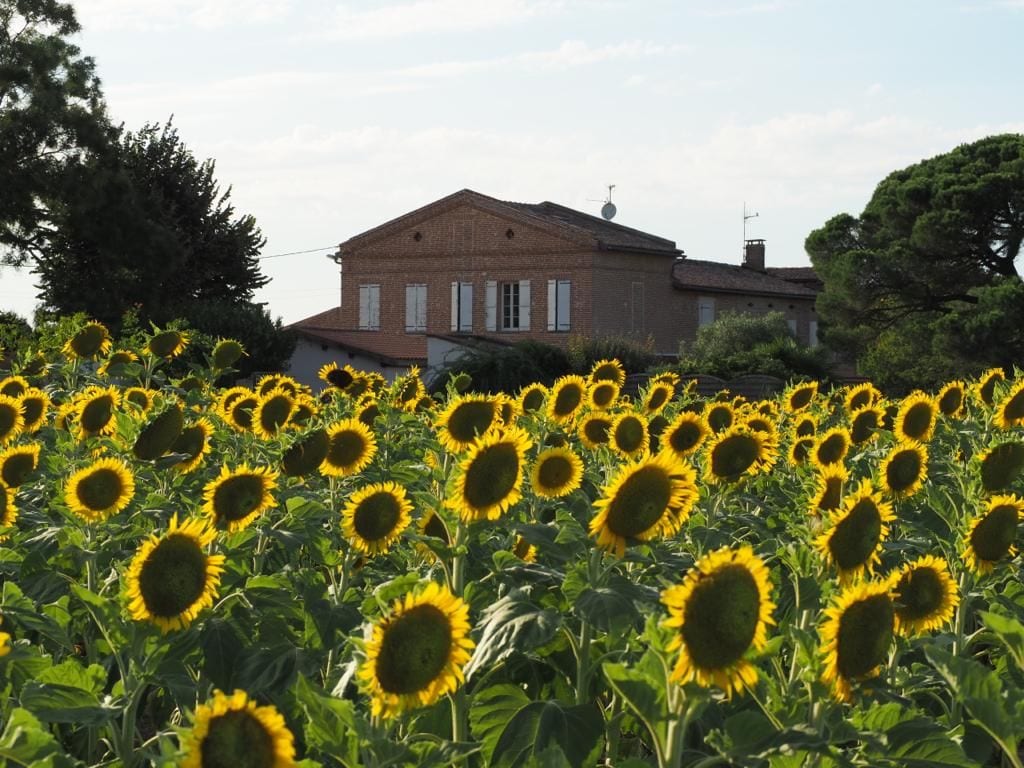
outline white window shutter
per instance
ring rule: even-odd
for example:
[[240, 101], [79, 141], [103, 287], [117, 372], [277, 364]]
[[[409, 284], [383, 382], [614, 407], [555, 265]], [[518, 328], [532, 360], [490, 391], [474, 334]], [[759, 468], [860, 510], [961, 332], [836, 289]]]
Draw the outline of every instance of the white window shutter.
[[819, 346], [818, 335], [818, 322], [815, 320], [809, 320], [809, 346], [813, 348]]
[[370, 327], [374, 330], [379, 330], [380, 326], [380, 285], [374, 285], [370, 287]]
[[547, 331], [556, 331], [557, 284], [555, 280], [548, 280], [547, 291]]
[[451, 282], [451, 331], [459, 331], [459, 282]]
[[519, 283], [519, 330], [524, 331], [530, 330], [531, 318], [530, 320], [531, 294], [531, 280], [521, 280]]
[[417, 328], [417, 292], [418, 286], [414, 285], [406, 285], [406, 291], [405, 320], [406, 330], [413, 330]]
[[369, 305], [369, 286], [365, 285], [359, 285], [359, 329], [368, 329], [370, 320]]
[[493, 280], [488, 280], [485, 284], [485, 327], [487, 331], [497, 331], [497, 282]]
[[473, 283], [459, 283], [459, 331], [472, 331], [473, 321]]
[[559, 281], [557, 288], [558, 292], [557, 303], [558, 307], [557, 330], [562, 331], [567, 331], [570, 327], [570, 281]]
[[789, 326], [791, 332], [795, 337], [797, 334], [797, 319], [788, 319], [787, 322]]
[[426, 331], [427, 313], [427, 285], [420, 285], [417, 291], [417, 304], [416, 317], [417, 329]]

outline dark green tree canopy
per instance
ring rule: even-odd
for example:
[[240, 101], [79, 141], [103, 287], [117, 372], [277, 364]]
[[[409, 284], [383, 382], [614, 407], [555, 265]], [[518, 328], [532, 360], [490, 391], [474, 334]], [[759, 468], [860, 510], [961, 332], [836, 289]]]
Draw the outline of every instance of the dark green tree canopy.
[[[806, 248], [825, 289], [818, 302], [826, 341], [836, 348], [847, 348], [882, 365], [902, 344], [905, 359], [918, 361], [923, 371], [916, 385], [926, 385], [942, 371], [964, 374], [986, 365], [1006, 365], [1020, 360], [1024, 349], [1010, 347], [994, 328], [1004, 324], [1000, 313], [991, 311], [992, 306], [1006, 307], [1005, 297], [1019, 293], [1020, 279], [1017, 262], [1024, 239], [1024, 135], [1010, 134], [989, 137], [893, 173], [879, 184], [860, 217], [841, 213], [807, 236]], [[974, 339], [991, 341], [973, 349], [962, 349], [948, 335], [971, 325]], [[871, 354], [877, 344], [887, 349], [886, 354]], [[885, 371], [865, 370], [877, 379]], [[918, 358], [944, 356], [946, 361]], [[987, 308], [979, 320], [979, 305]]]
[[93, 59], [81, 56], [78, 48], [66, 39], [80, 30], [72, 6], [55, 0], [0, 0], [0, 246], [6, 246], [14, 263], [22, 263], [33, 255], [49, 234], [49, 208], [67, 162], [104, 143], [108, 125]]

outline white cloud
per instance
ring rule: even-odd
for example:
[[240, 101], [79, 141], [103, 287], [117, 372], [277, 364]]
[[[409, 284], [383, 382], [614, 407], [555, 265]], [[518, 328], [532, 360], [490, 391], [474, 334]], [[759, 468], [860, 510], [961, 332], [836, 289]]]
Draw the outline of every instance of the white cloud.
[[782, 2], [762, 2], [736, 6], [729, 6], [716, 0], [714, 7], [697, 11], [698, 15], [713, 18], [742, 16], [777, 12], [785, 8], [790, 3]]
[[882, 84], [877, 82], [872, 84], [865, 90], [865, 94], [870, 97], [874, 97], [882, 93], [884, 89]]
[[368, 10], [355, 8], [343, 4], [334, 11], [333, 26], [322, 35], [335, 39], [394, 38], [452, 31], [466, 31], [503, 26], [524, 21], [560, 9], [564, 3], [554, 0], [416, 0], [412, 2], [396, 3]]
[[155, 30], [180, 27], [217, 28], [242, 24], [264, 24], [287, 17], [291, 9], [291, 0], [77, 0], [75, 7], [79, 21], [86, 31], [101, 30]]

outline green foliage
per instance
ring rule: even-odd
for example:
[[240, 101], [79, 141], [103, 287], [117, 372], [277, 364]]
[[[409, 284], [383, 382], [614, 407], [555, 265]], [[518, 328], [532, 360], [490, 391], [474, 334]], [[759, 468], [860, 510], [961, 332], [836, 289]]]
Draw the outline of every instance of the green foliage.
[[32, 328], [26, 320], [12, 311], [0, 311], [0, 368], [6, 368], [12, 360], [16, 359], [19, 355], [31, 342], [33, 335]]
[[[892, 173], [879, 184], [860, 217], [839, 214], [808, 236], [805, 246], [825, 288], [816, 305], [823, 321], [822, 336], [833, 349], [849, 351], [862, 359], [862, 372], [888, 388], [933, 387], [954, 375], [968, 375], [994, 365], [1007, 365], [1024, 359], [1021, 298], [1024, 293], [1016, 266], [1024, 236], [1024, 134], [1007, 134], [987, 138]], [[890, 362], [894, 359], [912, 364], [909, 370]]]
[[798, 342], [790, 330], [784, 315], [780, 311], [761, 315], [725, 313], [713, 323], [702, 327], [694, 343], [681, 345], [679, 370], [685, 374], [696, 373], [712, 375], [727, 379], [746, 374], [759, 374], [775, 376], [784, 380], [803, 377], [824, 378], [828, 370], [825, 350], [812, 349]]
[[618, 336], [604, 336], [596, 338], [572, 337], [569, 342], [568, 351], [570, 363], [574, 373], [587, 374], [598, 360], [617, 359], [623, 366], [627, 373], [640, 373], [649, 370], [658, 360], [653, 351], [653, 340], [649, 339], [643, 344], [631, 339]]
[[442, 391], [450, 377], [465, 374], [471, 378], [473, 389], [483, 392], [515, 392], [535, 380], [549, 385], [556, 378], [571, 372], [568, 355], [558, 347], [527, 339], [508, 347], [489, 345], [467, 351], [439, 372], [431, 384], [434, 391]]

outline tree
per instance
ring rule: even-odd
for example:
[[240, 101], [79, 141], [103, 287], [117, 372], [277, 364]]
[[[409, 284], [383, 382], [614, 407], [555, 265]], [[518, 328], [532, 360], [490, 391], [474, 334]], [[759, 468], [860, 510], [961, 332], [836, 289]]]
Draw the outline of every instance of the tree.
[[[852, 350], [860, 359], [862, 370], [883, 384], [891, 382], [901, 387], [934, 385], [945, 377], [970, 374], [990, 365], [1007, 365], [1024, 360], [1024, 344], [1019, 331], [1008, 333], [1007, 313], [1017, 312], [1013, 297], [1020, 296], [1021, 280], [1016, 264], [1024, 238], [1024, 135], [1008, 134], [989, 137], [892, 173], [880, 183], [859, 218], [842, 213], [808, 236], [805, 246], [825, 287], [817, 305], [823, 324], [823, 337], [830, 346]], [[918, 372], [896, 371], [892, 359], [902, 359]], [[972, 349], [956, 337], [971, 327]]]
[[214, 175], [214, 160], [199, 162], [181, 140], [170, 121], [163, 126], [148, 124], [136, 133], [119, 130], [116, 141], [66, 172], [61, 192], [62, 203], [53, 213], [55, 228], [37, 254], [35, 272], [39, 274], [43, 309], [58, 313], [83, 311], [115, 327], [126, 309], [136, 307], [142, 320], [161, 324], [179, 316], [186, 316], [195, 305], [215, 303], [235, 308], [251, 304], [255, 290], [269, 282], [260, 272], [258, 254], [265, 241], [252, 215], [237, 216], [230, 200], [230, 188], [222, 193]]
[[72, 6], [52, 0], [0, 0], [0, 245], [8, 248], [10, 263], [24, 263], [48, 237], [50, 205], [67, 164], [104, 143], [109, 126], [92, 58], [81, 56], [78, 48], [66, 39], [80, 30]]
[[828, 376], [828, 367], [823, 349], [812, 349], [799, 343], [792, 333], [782, 312], [773, 312], [763, 315], [727, 313], [711, 324], [701, 327], [694, 342], [681, 344], [679, 368], [683, 374], [706, 374], [728, 379], [747, 374], [771, 375], [784, 380], [805, 377], [822, 380]]

